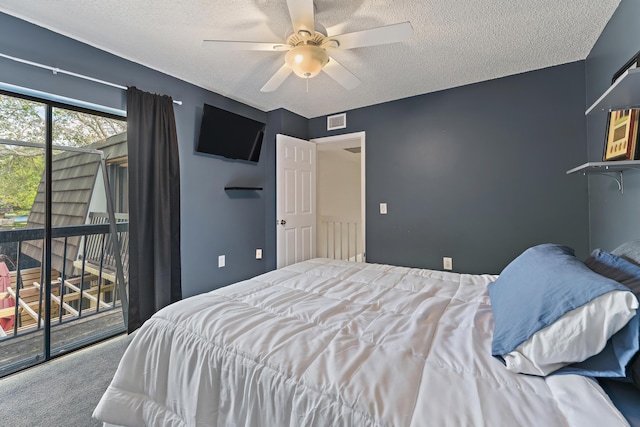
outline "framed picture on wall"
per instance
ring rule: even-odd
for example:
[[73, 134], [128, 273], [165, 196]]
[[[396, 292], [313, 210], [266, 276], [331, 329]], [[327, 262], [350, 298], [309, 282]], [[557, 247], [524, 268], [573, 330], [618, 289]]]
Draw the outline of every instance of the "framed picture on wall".
[[637, 154], [638, 120], [638, 110], [615, 110], [609, 113], [606, 142], [605, 146], [604, 161], [615, 160], [634, 160]]
[[[614, 110], [609, 113], [607, 123], [603, 157], [603, 161], [618, 160], [635, 160], [640, 158], [640, 145], [638, 142], [640, 135], [639, 128], [640, 111], [636, 109], [628, 110]], [[615, 73], [612, 79], [612, 84], [616, 82], [626, 71], [640, 66], [640, 51], [637, 54]]]

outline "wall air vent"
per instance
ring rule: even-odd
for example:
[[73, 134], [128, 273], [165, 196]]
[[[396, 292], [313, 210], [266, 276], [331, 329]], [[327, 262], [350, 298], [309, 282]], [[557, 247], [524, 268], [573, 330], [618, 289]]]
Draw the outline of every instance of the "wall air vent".
[[343, 114], [339, 114], [327, 117], [327, 130], [333, 130], [346, 128], [346, 113], [341, 113]]

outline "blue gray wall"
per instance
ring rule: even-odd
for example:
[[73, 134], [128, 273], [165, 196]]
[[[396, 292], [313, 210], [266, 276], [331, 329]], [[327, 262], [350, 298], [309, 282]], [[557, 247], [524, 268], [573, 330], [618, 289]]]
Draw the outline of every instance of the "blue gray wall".
[[[265, 197], [263, 192], [240, 194], [224, 191], [224, 186], [230, 184], [262, 184], [265, 176], [265, 151], [258, 164], [230, 161], [194, 152], [203, 104], [208, 103], [264, 122], [269, 118], [266, 113], [179, 80], [4, 14], [0, 14], [0, 52], [9, 55], [79, 73], [126, 86], [135, 86], [144, 91], [170, 95], [184, 104], [174, 106], [178, 136], [181, 174], [182, 268], [183, 295], [189, 296], [256, 275], [265, 271], [265, 260], [255, 260], [255, 248], [265, 248]], [[104, 86], [25, 65], [0, 58], [0, 82], [8, 83], [124, 110], [126, 106], [125, 91]], [[226, 267], [217, 269], [217, 257], [226, 254]]]
[[[347, 112], [347, 127], [339, 133], [366, 131], [366, 249], [368, 261], [441, 269], [443, 256], [452, 256], [454, 270], [471, 273], [499, 273], [508, 262], [529, 246], [546, 242], [562, 243], [574, 247], [581, 258], [588, 254], [587, 181], [578, 177], [565, 175], [566, 171], [583, 161], [585, 156], [584, 65], [583, 61], [354, 110]], [[336, 134], [326, 130], [326, 116], [310, 120], [310, 138]], [[379, 215], [380, 202], [388, 203], [388, 215]]]
[[[637, 222], [640, 215], [640, 171], [629, 171], [624, 173], [624, 195], [618, 192], [617, 184], [611, 179], [601, 176], [592, 176], [588, 178], [589, 188], [589, 200], [591, 249], [600, 248], [611, 250], [624, 241], [640, 238], [640, 227]], [[637, 22], [640, 15], [640, 2], [636, 0], [623, 0], [586, 59], [586, 108], [599, 98], [610, 85], [614, 73], [640, 51], [640, 27]], [[587, 115], [588, 158], [583, 161], [601, 161], [604, 145], [607, 117], [605, 111]]]

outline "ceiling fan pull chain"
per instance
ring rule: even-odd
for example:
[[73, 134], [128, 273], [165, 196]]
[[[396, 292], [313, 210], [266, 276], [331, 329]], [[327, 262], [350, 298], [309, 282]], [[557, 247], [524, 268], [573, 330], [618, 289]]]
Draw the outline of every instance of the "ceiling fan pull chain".
[[306, 91], [308, 94], [309, 84], [309, 79], [307, 76], [306, 81]]

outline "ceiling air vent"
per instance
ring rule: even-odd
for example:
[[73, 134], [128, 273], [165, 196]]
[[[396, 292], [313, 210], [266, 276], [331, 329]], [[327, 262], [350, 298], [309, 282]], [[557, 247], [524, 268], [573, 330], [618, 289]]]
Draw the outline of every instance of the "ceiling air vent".
[[346, 113], [341, 113], [343, 114], [339, 114], [327, 117], [327, 130], [333, 130], [346, 128]]

